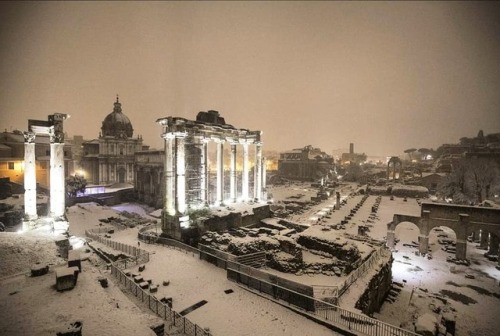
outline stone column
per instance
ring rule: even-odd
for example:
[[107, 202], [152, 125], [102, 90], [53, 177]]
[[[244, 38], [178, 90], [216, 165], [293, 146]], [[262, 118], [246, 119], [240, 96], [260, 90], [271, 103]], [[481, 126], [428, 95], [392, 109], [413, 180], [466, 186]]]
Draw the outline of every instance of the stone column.
[[420, 220], [420, 224], [419, 243], [419, 252], [422, 254], [426, 254], [428, 251], [428, 231], [429, 221], [430, 211], [426, 210], [422, 210], [422, 216]]
[[488, 246], [489, 234], [487, 230], [481, 229], [480, 246], [482, 248], [486, 249]]
[[24, 214], [25, 220], [33, 220], [37, 219], [36, 194], [36, 168], [35, 145], [35, 134], [31, 132], [25, 132], [24, 135], [25, 140], [24, 175], [24, 180], [25, 194], [24, 198], [25, 212]]
[[176, 197], [177, 209], [178, 213], [183, 214], [186, 212], [186, 180], [185, 171], [186, 167], [185, 156], [185, 140], [184, 136], [176, 136], [176, 166]]
[[65, 213], [65, 185], [64, 162], [64, 143], [60, 143], [55, 141], [51, 135], [50, 154], [50, 213], [51, 217], [62, 217]]
[[336, 202], [335, 209], [338, 210], [340, 209], [340, 192], [336, 192]]
[[236, 161], [236, 144], [233, 143], [229, 146], [231, 146], [231, 152], [230, 173], [230, 194], [231, 202], [236, 203], [237, 199], [237, 182]]
[[242, 174], [242, 200], [244, 201], [248, 200], [249, 192], [249, 175], [248, 154], [248, 143], [243, 143], [243, 153]]
[[165, 185], [165, 189], [164, 210], [168, 215], [173, 216], [176, 214], [175, 206], [174, 185], [175, 180], [174, 169], [173, 161], [174, 161], [173, 149], [173, 145], [175, 137], [172, 133], [165, 135], [165, 161], [164, 165]]
[[255, 174], [254, 185], [254, 197], [257, 202], [261, 200], [262, 184], [262, 144], [258, 143], [256, 145]]
[[209, 178], [208, 173], [209, 175], [208, 168], [208, 145], [207, 140], [203, 139], [201, 141], [201, 160], [200, 165], [201, 169], [200, 174], [200, 199], [201, 205], [208, 207], [208, 186]]
[[387, 235], [387, 240], [386, 244], [389, 249], [393, 249], [394, 248], [395, 238], [395, 231], [393, 230], [388, 230]]
[[456, 258], [459, 260], [465, 260], [466, 258], [467, 244], [467, 233], [466, 229], [468, 225], [469, 221], [469, 215], [465, 214], [459, 214], [459, 228], [464, 228], [458, 232], [457, 231], [456, 250]]
[[266, 158], [263, 158], [262, 161], [262, 183], [262, 197], [264, 201], [267, 201], [266, 178], [267, 171], [266, 166], [266, 162], [267, 162]]
[[498, 255], [499, 249], [499, 240], [498, 236], [492, 233], [490, 235], [490, 241], [488, 254], [493, 255]]
[[216, 197], [216, 205], [223, 205], [224, 201], [224, 166], [223, 157], [224, 159], [223, 150], [223, 140], [219, 140], [218, 142], [217, 140], [217, 149], [216, 153], [217, 159], [217, 174]]

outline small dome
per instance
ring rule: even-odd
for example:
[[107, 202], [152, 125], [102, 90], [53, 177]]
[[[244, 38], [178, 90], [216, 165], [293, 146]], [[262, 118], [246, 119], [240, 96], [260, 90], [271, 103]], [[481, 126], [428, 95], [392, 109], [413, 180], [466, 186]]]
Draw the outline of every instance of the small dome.
[[132, 125], [129, 119], [126, 115], [122, 113], [121, 104], [117, 95], [116, 101], [114, 104], [114, 108], [113, 112], [107, 115], [102, 124], [101, 130], [102, 132], [102, 136], [112, 136], [118, 138], [129, 138], [133, 136], [133, 130]]

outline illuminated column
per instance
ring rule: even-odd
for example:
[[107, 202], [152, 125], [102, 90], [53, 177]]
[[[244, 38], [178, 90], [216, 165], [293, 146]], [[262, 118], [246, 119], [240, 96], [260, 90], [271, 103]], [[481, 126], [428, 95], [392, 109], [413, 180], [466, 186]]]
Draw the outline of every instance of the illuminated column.
[[262, 198], [265, 200], [263, 201], [267, 201], [266, 182], [266, 158], [263, 158], [262, 161], [262, 169], [261, 167], [262, 177]]
[[175, 201], [174, 190], [174, 183], [175, 179], [173, 165], [173, 159], [174, 161], [173, 152], [173, 145], [175, 137], [173, 134], [170, 133], [165, 135], [165, 179], [165, 191], [164, 209], [168, 215], [173, 216], [176, 214], [175, 210], [175, 206], [174, 199]]
[[456, 258], [459, 260], [465, 260], [466, 258], [467, 244], [466, 237], [467, 239], [467, 233], [466, 229], [468, 225], [469, 219], [469, 215], [465, 214], [459, 214], [459, 223], [458, 227], [462, 230], [456, 232], [457, 237], [456, 244]]
[[25, 220], [33, 220], [37, 218], [36, 197], [36, 174], [35, 141], [35, 134], [31, 132], [24, 132], [25, 144], [24, 173], [24, 182], [25, 194], [24, 198], [25, 210]]
[[53, 217], [60, 217], [65, 215], [65, 191], [64, 160], [64, 143], [57, 142], [56, 137], [51, 135], [50, 154], [50, 215]]
[[255, 201], [260, 201], [261, 199], [262, 185], [262, 144], [257, 142], [256, 147], [256, 156], [255, 163], [254, 167], [255, 167], [254, 189], [254, 197]]
[[244, 201], [248, 200], [249, 190], [249, 178], [248, 151], [248, 143], [243, 143], [243, 153], [242, 174], [242, 200]]
[[231, 146], [231, 152], [230, 173], [230, 194], [231, 202], [236, 203], [237, 199], [237, 183], [236, 166], [236, 144], [233, 143], [229, 146]]
[[176, 190], [177, 210], [179, 213], [184, 214], [186, 210], [186, 194], [185, 189], [186, 185], [185, 172], [186, 163], [185, 162], [185, 140], [184, 136], [177, 136], [176, 139]]
[[200, 177], [200, 201], [203, 206], [208, 207], [208, 189], [209, 183], [208, 185], [209, 180], [208, 163], [208, 144], [206, 139], [201, 139], [201, 151], [200, 160], [201, 160], [200, 164], [201, 168]]
[[217, 149], [216, 153], [217, 159], [217, 170], [216, 201], [216, 205], [223, 205], [224, 187], [224, 173], [223, 168], [224, 170], [223, 161], [223, 140], [218, 140], [217, 143]]

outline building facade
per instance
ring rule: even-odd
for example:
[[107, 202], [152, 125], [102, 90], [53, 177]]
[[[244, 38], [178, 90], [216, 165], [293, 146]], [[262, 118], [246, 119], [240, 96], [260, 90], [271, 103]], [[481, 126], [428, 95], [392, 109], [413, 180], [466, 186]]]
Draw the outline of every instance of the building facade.
[[280, 154], [280, 158], [278, 161], [278, 174], [282, 177], [291, 179], [313, 181], [332, 175], [335, 168], [333, 157], [320, 150], [309, 145], [304, 147], [305, 148], [294, 149]]
[[81, 161], [81, 167], [85, 177], [89, 184], [100, 184], [108, 185], [118, 183], [126, 183], [133, 184], [135, 175], [134, 162], [135, 153], [148, 148], [143, 145], [142, 137], [138, 136], [134, 139], [132, 125], [129, 119], [122, 111], [122, 106], [117, 96], [114, 106], [113, 112], [107, 115], [102, 123], [101, 131], [98, 138], [83, 143], [83, 151]]

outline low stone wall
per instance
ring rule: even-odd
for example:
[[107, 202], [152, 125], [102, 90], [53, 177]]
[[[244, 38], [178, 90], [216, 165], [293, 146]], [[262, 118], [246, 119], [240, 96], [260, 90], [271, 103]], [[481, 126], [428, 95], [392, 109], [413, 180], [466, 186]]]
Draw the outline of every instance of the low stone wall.
[[379, 312], [381, 307], [391, 288], [392, 280], [392, 267], [393, 259], [391, 255], [389, 262], [385, 263], [377, 273], [373, 276], [364, 292], [356, 303], [355, 308], [360, 309], [364, 313], [370, 316], [375, 312]]

